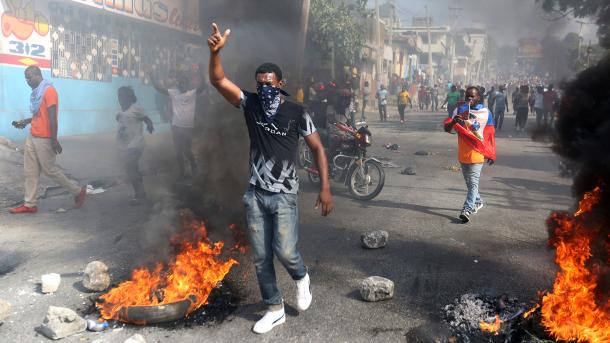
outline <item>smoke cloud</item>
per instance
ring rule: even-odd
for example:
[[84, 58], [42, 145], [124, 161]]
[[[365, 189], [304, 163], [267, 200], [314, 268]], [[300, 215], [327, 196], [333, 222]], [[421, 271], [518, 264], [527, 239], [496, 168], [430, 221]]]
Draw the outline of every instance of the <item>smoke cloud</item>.
[[[541, 5], [534, 0], [489, 0], [485, 1], [471, 0], [429, 1], [420, 0], [416, 1], [399, 0], [395, 2], [403, 9], [402, 13], [418, 16], [425, 16], [424, 7], [427, 2], [434, 22], [439, 25], [451, 25], [452, 21], [449, 17], [449, 7], [457, 7], [463, 9], [458, 14], [458, 18], [455, 27], [460, 28], [466, 28], [478, 24], [483, 24], [492, 38], [497, 42], [499, 46], [506, 45], [515, 46], [520, 38], [542, 38], [548, 35], [559, 38], [563, 38], [567, 32], [574, 31], [578, 32], [579, 26], [575, 23], [573, 18], [568, 17], [557, 20], [544, 20], [554, 18], [542, 10]], [[595, 25], [588, 25], [583, 28], [583, 35], [586, 42], [590, 39], [595, 40]], [[410, 25], [410, 17], [407, 17], [407, 25]]]
[[[597, 269], [599, 280], [597, 294], [607, 300], [610, 293], [610, 148], [610, 91], [610, 86], [607, 79], [610, 74], [610, 55], [597, 65], [582, 72], [572, 81], [565, 85], [565, 94], [562, 100], [556, 125], [556, 135], [554, 149], [559, 155], [571, 162], [572, 167], [575, 172], [573, 190], [577, 199], [581, 199], [585, 192], [591, 191], [597, 186], [601, 187], [600, 203], [595, 209], [596, 216], [588, 223], [592, 229], [599, 229], [598, 235], [592, 241], [592, 261], [601, 267]], [[602, 305], [607, 302], [602, 299]], [[551, 237], [554, 232], [550, 231]]]

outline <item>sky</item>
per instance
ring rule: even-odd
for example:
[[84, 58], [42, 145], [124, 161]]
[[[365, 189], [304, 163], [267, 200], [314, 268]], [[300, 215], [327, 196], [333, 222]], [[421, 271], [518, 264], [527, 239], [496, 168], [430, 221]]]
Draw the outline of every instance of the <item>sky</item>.
[[[397, 14], [405, 24], [410, 25], [412, 16], [425, 16], [425, 6], [428, 5], [430, 15], [433, 17], [433, 25], [450, 26], [449, 13], [449, 7], [459, 7], [463, 9], [459, 13], [456, 27], [469, 27], [476, 23], [480, 23], [485, 25], [490, 35], [501, 45], [515, 45], [519, 38], [542, 38], [548, 33], [561, 38], [568, 32], [579, 32], [580, 26], [573, 17], [554, 21], [543, 20], [551, 16], [544, 12], [535, 0], [394, 0], [397, 6]], [[582, 28], [583, 42], [591, 41], [597, 42], [596, 34], [597, 25], [587, 24]], [[592, 22], [586, 18], [579, 21]], [[374, 5], [374, 0], [369, 0], [370, 5]], [[380, 0], [381, 5], [387, 0]]]

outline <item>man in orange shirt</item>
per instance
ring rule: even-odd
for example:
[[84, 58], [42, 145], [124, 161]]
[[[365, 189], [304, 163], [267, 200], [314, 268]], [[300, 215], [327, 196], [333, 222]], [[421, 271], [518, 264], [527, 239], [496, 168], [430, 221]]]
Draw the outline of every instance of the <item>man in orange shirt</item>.
[[31, 124], [30, 133], [26, 140], [24, 152], [25, 190], [24, 205], [10, 209], [10, 213], [37, 213], [36, 205], [39, 176], [41, 171], [48, 177], [70, 191], [75, 197], [75, 208], [81, 208], [86, 196], [86, 187], [80, 187], [71, 182], [64, 174], [60, 168], [55, 165], [56, 155], [62, 153], [62, 148], [57, 140], [58, 122], [57, 116], [58, 112], [58, 96], [56, 90], [49, 81], [43, 79], [41, 71], [37, 66], [30, 66], [25, 71], [26, 82], [32, 89], [30, 100], [30, 110], [33, 117], [12, 123], [14, 127], [22, 129]]
[[[459, 216], [463, 223], [469, 222], [471, 215], [477, 213], [483, 206], [483, 201], [479, 193], [479, 181], [481, 172], [486, 158], [482, 152], [476, 150], [466, 139], [462, 134], [458, 134], [458, 157], [467, 188], [467, 196]], [[485, 127], [489, 125], [493, 126], [493, 116], [491, 112], [480, 103], [480, 93], [478, 87], [471, 86], [466, 89], [465, 101], [468, 103], [460, 106], [455, 110], [451, 121], [447, 121], [445, 128], [445, 132], [451, 132], [455, 125], [459, 124], [469, 130], [476, 139], [483, 141]]]

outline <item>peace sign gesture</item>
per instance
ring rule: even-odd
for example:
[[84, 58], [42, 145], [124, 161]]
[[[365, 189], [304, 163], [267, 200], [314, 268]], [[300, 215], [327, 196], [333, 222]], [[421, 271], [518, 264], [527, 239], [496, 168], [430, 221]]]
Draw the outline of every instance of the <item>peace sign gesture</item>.
[[218, 27], [216, 23], [212, 23], [212, 28], [213, 30], [207, 41], [211, 53], [216, 53], [220, 51], [224, 47], [225, 43], [230, 34], [230, 29], [228, 29], [221, 35]]

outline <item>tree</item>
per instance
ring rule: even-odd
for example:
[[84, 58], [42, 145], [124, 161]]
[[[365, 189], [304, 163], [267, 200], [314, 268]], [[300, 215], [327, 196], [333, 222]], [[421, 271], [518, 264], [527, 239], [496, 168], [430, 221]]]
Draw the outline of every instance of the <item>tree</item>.
[[607, 49], [610, 49], [610, 5], [607, 4], [607, 1], [599, 0], [536, 0], [537, 3], [542, 3], [542, 7], [546, 12], [558, 14], [560, 18], [570, 15], [579, 18], [583, 18], [587, 17], [596, 18], [596, 22], [598, 26], [598, 32], [597, 32], [601, 46]]
[[355, 65], [358, 61], [361, 52], [365, 42], [365, 25], [360, 21], [370, 16], [370, 11], [366, 9], [367, 0], [356, 0], [348, 2], [343, 0], [339, 1], [333, 0], [312, 0], [309, 19], [308, 38], [311, 47], [320, 52], [326, 57], [330, 57], [331, 53], [331, 49], [334, 49], [335, 59], [338, 65]]

